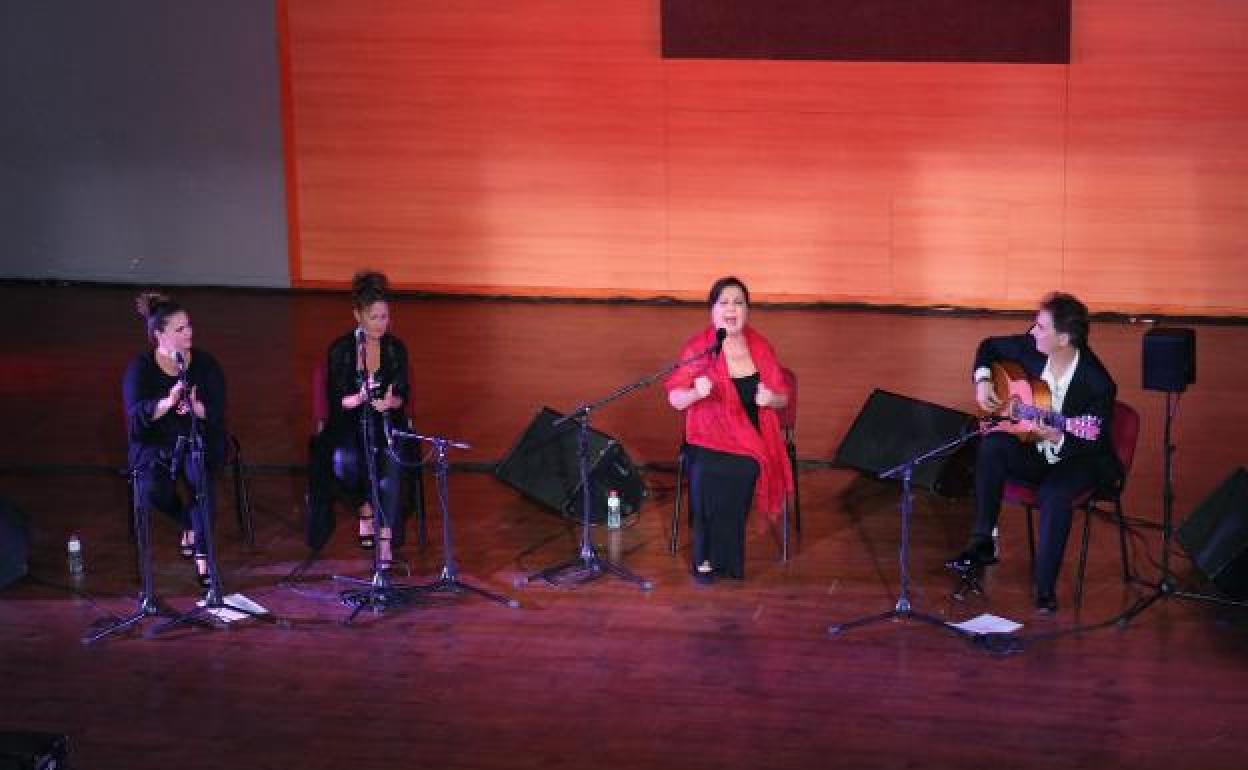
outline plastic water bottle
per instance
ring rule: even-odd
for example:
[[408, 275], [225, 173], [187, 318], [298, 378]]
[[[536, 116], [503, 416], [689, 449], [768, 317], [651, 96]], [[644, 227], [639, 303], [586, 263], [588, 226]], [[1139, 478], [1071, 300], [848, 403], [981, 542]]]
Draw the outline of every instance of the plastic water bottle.
[[622, 524], [622, 504], [617, 490], [610, 489], [607, 500], [607, 525], [608, 529], [620, 529]]
[[67, 557], [69, 573], [75, 576], [80, 576], [84, 573], [85, 567], [83, 555], [82, 542], [78, 534], [73, 532], [67, 542]]

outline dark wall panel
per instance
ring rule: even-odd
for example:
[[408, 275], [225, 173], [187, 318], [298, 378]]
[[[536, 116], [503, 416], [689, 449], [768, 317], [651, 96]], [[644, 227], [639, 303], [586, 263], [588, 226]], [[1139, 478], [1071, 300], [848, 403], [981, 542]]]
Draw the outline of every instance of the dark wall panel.
[[662, 0], [662, 55], [671, 58], [787, 59], [857, 61], [1051, 63], [1069, 63], [1071, 0]]

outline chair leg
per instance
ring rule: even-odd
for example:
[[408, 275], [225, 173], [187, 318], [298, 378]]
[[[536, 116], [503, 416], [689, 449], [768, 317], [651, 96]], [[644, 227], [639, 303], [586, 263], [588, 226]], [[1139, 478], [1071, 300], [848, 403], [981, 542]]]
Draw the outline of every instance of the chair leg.
[[1130, 573], [1127, 548], [1127, 533], [1125, 519], [1120, 498], [1115, 501], [1115, 514], [1119, 531], [1120, 553], [1123, 581], [1125, 583], [1129, 583], [1134, 579]]
[[1087, 504], [1084, 510], [1085, 515], [1080, 554], [1076, 577], [1074, 601], [1074, 606], [1077, 611], [1082, 605], [1083, 586], [1086, 573], [1086, 566], [1089, 547], [1091, 523], [1093, 515], [1093, 505]]
[[1034, 584], [1035, 580], [1035, 539], [1033, 515], [1033, 510], [1032, 506], [1025, 506], [1026, 516], [1026, 524], [1028, 539], [1029, 565], [1030, 581]]
[[670, 550], [674, 555], [678, 549], [679, 525], [682, 503], [683, 488], [685, 471], [685, 463], [684, 454], [682, 451], [677, 459], [674, 506], [670, 528]]
[[254, 523], [245, 476], [245, 469], [237, 442], [235, 440], [234, 454], [232, 466], [237, 521], [240, 533], [245, 543], [250, 547], [254, 547], [255, 543]]
[[795, 532], [800, 536], [801, 532], [801, 520], [800, 489], [796, 445], [791, 442], [787, 446], [794, 485], [793, 500], [793, 520]]
[[789, 560], [790, 547], [789, 538], [789, 524], [790, 504], [787, 498], [783, 504], [782, 517], [782, 544], [781, 561], [787, 563]]
[[417, 531], [418, 543], [423, 548], [427, 543], [427, 522], [425, 502], [425, 494], [423, 478], [423, 463], [410, 469], [409, 476], [408, 490], [409, 498], [408, 503], [409, 509], [415, 512], [417, 520], [418, 532]]

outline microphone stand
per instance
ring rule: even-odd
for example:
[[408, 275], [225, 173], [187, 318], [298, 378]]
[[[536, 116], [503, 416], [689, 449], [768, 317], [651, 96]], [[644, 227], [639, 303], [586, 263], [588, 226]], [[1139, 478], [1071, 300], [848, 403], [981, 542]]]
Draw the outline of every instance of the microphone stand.
[[[89, 645], [126, 630], [147, 617], [179, 618], [179, 613], [163, 604], [157, 596], [154, 587], [151, 546], [151, 519], [150, 510], [146, 504], [142, 482], [142, 470], [136, 466], [126, 470], [132, 493], [132, 513], [141, 588], [135, 612], [123, 618], [113, 618], [114, 622], [82, 638], [82, 644]], [[202, 625], [210, 625], [198, 619], [194, 621]]]
[[914, 620], [942, 628], [960, 637], [970, 639], [978, 635], [954, 627], [945, 621], [933, 615], [915, 611], [910, 598], [910, 574], [909, 567], [912, 506], [912, 477], [914, 468], [933, 458], [955, 450], [973, 437], [981, 436], [991, 430], [992, 422], [988, 421], [975, 430], [968, 431], [940, 446], [916, 456], [880, 474], [879, 479], [901, 478], [902, 483], [900, 506], [901, 519], [899, 555], [900, 575], [900, 593], [893, 610], [832, 625], [827, 628], [829, 635], [836, 636], [852, 629], [891, 619]]
[[[439, 593], [460, 594], [467, 591], [514, 609], [520, 607], [520, 603], [514, 599], [465, 582], [460, 579], [455, 561], [449, 507], [448, 476], [449, 471], [448, 448], [471, 449], [470, 444], [443, 437], [425, 435], [393, 429], [389, 435], [397, 438], [428, 442], [433, 450], [433, 468], [442, 516], [444, 562], [438, 579], [426, 584], [414, 586], [411, 590], [423, 593]], [[396, 450], [391, 446], [389, 451], [393, 460], [403, 465], [416, 466], [419, 463], [404, 463]]]
[[[376, 460], [377, 447], [374, 443], [374, 429], [372, 414], [376, 411], [371, 402], [371, 393], [367, 391], [368, 384], [366, 339], [362, 330], [357, 330], [357, 375], [366, 395], [365, 401], [358, 406], [361, 445], [368, 481], [369, 498], [373, 511], [375, 545], [373, 551], [373, 572], [371, 578], [367, 580], [345, 576], [333, 576], [334, 580], [366, 586], [361, 589], [348, 589], [341, 592], [341, 599], [345, 605], [354, 608], [343, 624], [349, 626], [363, 609], [368, 608], [377, 613], [404, 606], [414, 601], [418, 592], [415, 587], [392, 581], [381, 563], [381, 533], [384, 521]], [[384, 423], [386, 414], [380, 413]], [[383, 434], [387, 430], [383, 424]]]
[[190, 418], [190, 427], [185, 439], [180, 435], [171, 462], [171, 472], [176, 476], [179, 469], [178, 447], [189, 447], [190, 463], [196, 478], [192, 525], [196, 530], [197, 544], [202, 541], [209, 572], [209, 586], [202, 602], [187, 612], [151, 629], [149, 636], [154, 636], [174, 628], [182, 624], [203, 623], [209, 618], [219, 618], [214, 611], [226, 610], [267, 622], [278, 624], [278, 619], [268, 612], [258, 612], [226, 602], [216, 556], [213, 521], [209, 519], [206, 505], [208, 484], [212, 483], [207, 471], [204, 444], [198, 417], [191, 401], [191, 389], [182, 357], [178, 353], [179, 376], [184, 384], [183, 399], [187, 399]]
[[573, 412], [558, 419], [551, 426], [556, 428], [570, 421], [576, 421], [578, 425], [578, 455], [579, 477], [582, 494], [582, 527], [579, 552], [576, 557], [535, 572], [516, 581], [518, 587], [539, 578], [552, 585], [580, 585], [594, 580], [608, 573], [635, 584], [642, 590], [651, 590], [654, 583], [633, 573], [622, 565], [600, 556], [592, 541], [590, 520], [591, 494], [589, 479], [589, 433], [592, 412], [636, 390], [647, 387], [676, 369], [717, 352], [721, 347], [725, 332], [721, 328], [718, 332], [716, 342], [703, 351], [685, 360], [674, 362], [654, 373], [618, 389], [599, 400], [578, 405]]

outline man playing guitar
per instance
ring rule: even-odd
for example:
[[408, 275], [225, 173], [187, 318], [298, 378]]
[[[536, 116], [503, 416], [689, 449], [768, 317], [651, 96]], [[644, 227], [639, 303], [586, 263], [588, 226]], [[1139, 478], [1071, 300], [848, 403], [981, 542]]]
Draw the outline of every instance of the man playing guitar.
[[[997, 561], [993, 533], [998, 521], [1005, 483], [1009, 478], [1037, 485], [1037, 498], [1041, 514], [1034, 580], [1036, 610], [1049, 614], [1057, 610], [1056, 582], [1072, 521], [1074, 497], [1092, 487], [1111, 487], [1121, 480], [1121, 470], [1111, 446], [1109, 424], [1116, 396], [1116, 385], [1102, 363], [1088, 346], [1089, 320], [1086, 305], [1067, 293], [1052, 293], [1041, 301], [1029, 334], [986, 338], [979, 344], [973, 367], [976, 400], [985, 413], [1004, 415], [994, 419], [1007, 429], [991, 431], [982, 438], [975, 463], [976, 516], [968, 546], [945, 564], [966, 577]], [[1025, 391], [1048, 396], [1049, 404], [1021, 405], [1013, 386], [1006, 392], [1002, 382], [1010, 362], [1033, 380]], [[1020, 413], [1036, 419], [1020, 420]], [[1016, 428], [1023, 421], [1025, 430]]]

